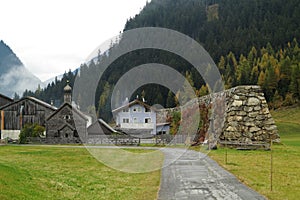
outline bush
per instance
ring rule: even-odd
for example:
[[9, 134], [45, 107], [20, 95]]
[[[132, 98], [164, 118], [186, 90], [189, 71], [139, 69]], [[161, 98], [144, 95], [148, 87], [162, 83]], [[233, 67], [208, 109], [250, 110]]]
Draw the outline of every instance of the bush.
[[26, 124], [22, 129], [19, 136], [19, 142], [20, 144], [24, 144], [26, 143], [26, 139], [29, 137], [38, 137], [44, 133], [45, 129], [44, 127], [37, 124]]
[[171, 122], [170, 129], [170, 134], [172, 135], [176, 135], [176, 133], [177, 133], [180, 126], [181, 117], [181, 113], [177, 111], [173, 111], [171, 114], [171, 116], [168, 116], [168, 117], [167, 121], [170, 122]]
[[291, 93], [287, 93], [285, 99], [283, 103], [283, 106], [291, 106], [295, 104], [295, 101], [292, 94]]

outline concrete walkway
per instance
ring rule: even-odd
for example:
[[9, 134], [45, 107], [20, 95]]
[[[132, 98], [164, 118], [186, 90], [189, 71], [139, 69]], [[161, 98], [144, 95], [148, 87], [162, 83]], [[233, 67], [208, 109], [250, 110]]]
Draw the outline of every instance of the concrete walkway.
[[[236, 200], [240, 199], [245, 200], [260, 200], [265, 198], [256, 192], [252, 190], [237, 180], [237, 178], [222, 168], [214, 161], [201, 153], [189, 150], [179, 149], [170, 149], [166, 148], [162, 150], [165, 155], [164, 165], [167, 165], [162, 169], [161, 184], [158, 200], [226, 200]], [[176, 161], [169, 165], [168, 165], [174, 158], [179, 157]]]

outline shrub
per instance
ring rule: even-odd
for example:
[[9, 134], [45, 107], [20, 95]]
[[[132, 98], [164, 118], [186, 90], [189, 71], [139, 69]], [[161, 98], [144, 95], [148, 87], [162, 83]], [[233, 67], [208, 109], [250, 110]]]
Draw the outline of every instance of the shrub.
[[45, 129], [44, 127], [37, 124], [25, 124], [25, 125], [22, 129], [19, 136], [19, 142], [20, 144], [24, 144], [26, 143], [26, 139], [29, 137], [38, 137], [44, 133]]

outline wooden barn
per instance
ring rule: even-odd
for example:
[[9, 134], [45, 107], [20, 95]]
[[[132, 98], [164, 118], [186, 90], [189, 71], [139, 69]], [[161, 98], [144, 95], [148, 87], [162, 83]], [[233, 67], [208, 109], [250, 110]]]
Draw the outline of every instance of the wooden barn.
[[14, 101], [10, 98], [4, 95], [0, 94], [0, 107], [1, 107], [8, 104], [13, 102]]
[[57, 108], [49, 104], [37, 99], [33, 97], [26, 97], [19, 100], [5, 105], [0, 107], [1, 123], [1, 140], [8, 137], [14, 139], [18, 139], [20, 131], [25, 124], [37, 124], [45, 127], [46, 117], [54, 112]]
[[88, 119], [83, 113], [76, 108], [72, 106], [71, 101], [71, 97], [72, 89], [68, 84], [64, 89], [64, 104], [57, 110], [47, 117], [46, 122], [46, 137], [48, 141], [51, 140], [55, 143], [77, 143], [86, 141], [87, 129], [87, 123]]

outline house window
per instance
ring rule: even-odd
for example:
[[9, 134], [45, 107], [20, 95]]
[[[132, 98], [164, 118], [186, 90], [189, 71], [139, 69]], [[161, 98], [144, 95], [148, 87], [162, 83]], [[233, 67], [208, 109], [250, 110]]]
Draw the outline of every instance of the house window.
[[145, 118], [145, 123], [151, 123], [151, 118]]
[[127, 118], [123, 118], [123, 123], [129, 123], [129, 119]]
[[134, 124], [135, 123], [139, 122], [138, 121], [138, 120], [135, 116], [133, 119]]
[[130, 109], [127, 108], [123, 109], [123, 112], [129, 112], [129, 110]]
[[151, 112], [151, 110], [149, 108], [145, 107], [145, 112]]
[[134, 109], [133, 107], [133, 112], [141, 112], [141, 107], [135, 107]]
[[71, 116], [69, 115], [65, 115], [64, 118], [66, 120], [70, 120], [71, 118]]

